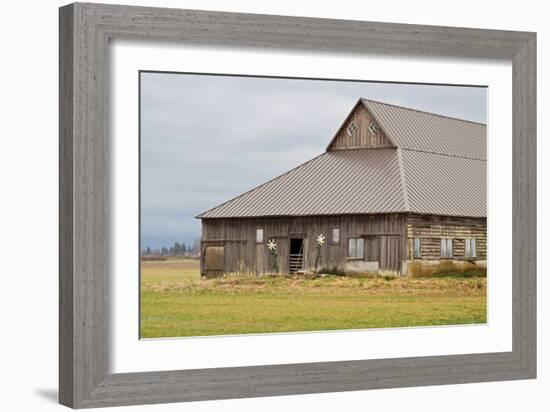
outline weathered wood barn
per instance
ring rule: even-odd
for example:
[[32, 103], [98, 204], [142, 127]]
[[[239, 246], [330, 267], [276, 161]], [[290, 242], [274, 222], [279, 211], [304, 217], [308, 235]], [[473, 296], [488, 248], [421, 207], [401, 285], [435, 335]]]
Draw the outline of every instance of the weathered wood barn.
[[[364, 99], [360, 99], [335, 134], [324, 153], [276, 178], [197, 216], [202, 219], [201, 268], [202, 275], [213, 276], [228, 272], [291, 273], [302, 270], [345, 273], [368, 272], [414, 275], [452, 270], [461, 271], [471, 268], [486, 268], [486, 125]], [[267, 242], [273, 238], [277, 246], [274, 254], [268, 249]], [[322, 234], [326, 242], [320, 247], [316, 239]]]

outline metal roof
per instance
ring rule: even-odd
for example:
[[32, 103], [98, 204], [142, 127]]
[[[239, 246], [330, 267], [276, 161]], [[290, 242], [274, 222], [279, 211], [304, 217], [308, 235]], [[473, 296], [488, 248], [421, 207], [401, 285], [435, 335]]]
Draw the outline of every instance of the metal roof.
[[225, 218], [248, 217], [395, 213], [405, 212], [453, 216], [486, 217], [486, 126], [480, 123], [471, 122], [367, 100], [361, 100], [396, 147], [383, 149], [361, 149], [328, 151], [321, 155], [272, 180], [197, 216], [199, 218]]
[[484, 124], [449, 117], [365, 99], [360, 100], [374, 117], [393, 144], [399, 148], [446, 154], [477, 159], [486, 159], [486, 125]]
[[397, 149], [402, 152], [402, 160], [408, 205], [409, 211], [415, 213], [453, 216], [486, 217], [486, 161], [482, 160], [423, 152]]
[[279, 216], [385, 213], [406, 211], [402, 187], [398, 157], [395, 149], [381, 149], [373, 150], [363, 149], [342, 151], [327, 152], [268, 182], [198, 216], [200, 218]]

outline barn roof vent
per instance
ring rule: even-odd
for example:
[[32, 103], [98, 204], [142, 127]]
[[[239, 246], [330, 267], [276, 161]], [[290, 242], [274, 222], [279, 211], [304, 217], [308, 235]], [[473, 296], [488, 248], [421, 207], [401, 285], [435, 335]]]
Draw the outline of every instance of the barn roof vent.
[[368, 128], [371, 134], [377, 134], [379, 130], [379, 128], [376, 122], [375, 123], [374, 121], [369, 124]]
[[351, 122], [347, 129], [347, 132], [350, 137], [352, 137], [356, 134], [357, 128], [355, 122]]

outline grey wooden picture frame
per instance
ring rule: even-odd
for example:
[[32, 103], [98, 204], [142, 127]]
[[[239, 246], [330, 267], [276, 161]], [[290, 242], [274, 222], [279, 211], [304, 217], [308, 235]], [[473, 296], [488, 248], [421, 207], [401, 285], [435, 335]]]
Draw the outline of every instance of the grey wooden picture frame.
[[[59, 403], [75, 408], [268, 396], [536, 378], [536, 33], [263, 15], [76, 3], [60, 8], [60, 204]], [[353, 53], [409, 54], [463, 58], [493, 58], [511, 61], [513, 66], [513, 346], [510, 352], [368, 360], [117, 374], [109, 373], [108, 271], [109, 251], [109, 43], [110, 39], [135, 39], [184, 42], [200, 45], [226, 45], [309, 51], [335, 51]]]

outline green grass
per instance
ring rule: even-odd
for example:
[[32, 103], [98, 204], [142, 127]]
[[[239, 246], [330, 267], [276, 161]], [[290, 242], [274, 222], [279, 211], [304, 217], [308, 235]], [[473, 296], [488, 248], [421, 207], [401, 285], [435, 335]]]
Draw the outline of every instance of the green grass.
[[163, 262], [142, 262], [141, 309], [141, 336], [145, 338], [304, 331], [483, 323], [486, 323], [486, 279], [482, 277], [441, 276], [430, 278], [376, 278], [331, 276], [313, 279], [303, 279], [280, 277], [229, 277], [221, 279], [201, 280], [198, 271], [198, 261], [174, 259]]

